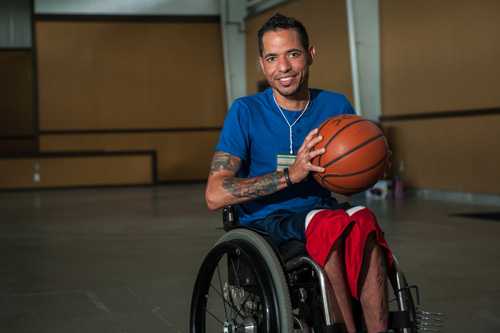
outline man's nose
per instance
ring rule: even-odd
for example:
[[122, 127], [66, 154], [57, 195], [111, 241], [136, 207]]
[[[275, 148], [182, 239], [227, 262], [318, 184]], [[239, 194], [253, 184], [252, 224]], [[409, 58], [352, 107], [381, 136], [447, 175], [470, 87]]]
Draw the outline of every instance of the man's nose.
[[287, 71], [291, 70], [291, 64], [288, 58], [286, 56], [284, 57], [280, 57], [278, 61], [279, 61], [278, 64], [279, 67], [278, 68], [280, 72], [289, 72]]

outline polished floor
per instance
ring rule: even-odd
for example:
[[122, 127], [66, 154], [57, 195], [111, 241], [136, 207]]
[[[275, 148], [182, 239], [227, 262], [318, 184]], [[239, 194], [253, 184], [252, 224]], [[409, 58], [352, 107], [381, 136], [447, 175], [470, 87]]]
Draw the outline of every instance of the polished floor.
[[[205, 254], [222, 233], [219, 213], [210, 213], [204, 208], [203, 189], [201, 185], [177, 185], [146, 188], [128, 188], [61, 190], [29, 192], [0, 192], [0, 332], [71, 332], [187, 332], [191, 291], [198, 268]], [[378, 215], [387, 238], [411, 282], [420, 285], [424, 309], [447, 313], [443, 332], [500, 332], [500, 221], [449, 216], [453, 214], [498, 211], [500, 207], [470, 205], [415, 199], [406, 199], [402, 201], [374, 201], [367, 203]]]

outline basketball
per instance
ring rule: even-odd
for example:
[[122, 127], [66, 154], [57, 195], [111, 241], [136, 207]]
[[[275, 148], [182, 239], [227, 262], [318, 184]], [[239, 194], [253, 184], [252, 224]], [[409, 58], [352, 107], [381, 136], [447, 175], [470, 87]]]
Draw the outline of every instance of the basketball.
[[354, 194], [365, 190], [371, 187], [383, 176], [389, 157], [387, 141], [381, 129], [371, 121], [355, 115], [343, 115], [329, 118], [319, 128], [319, 133], [324, 138], [313, 149], [325, 148], [325, 153], [315, 157], [310, 163], [326, 168], [321, 174], [317, 172], [312, 175], [318, 183], [332, 192], [343, 194]]

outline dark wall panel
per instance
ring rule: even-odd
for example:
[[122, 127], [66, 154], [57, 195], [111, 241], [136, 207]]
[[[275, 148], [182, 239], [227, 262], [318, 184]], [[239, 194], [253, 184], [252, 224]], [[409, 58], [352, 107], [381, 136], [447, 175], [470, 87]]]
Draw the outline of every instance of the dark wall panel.
[[0, 140], [2, 136], [31, 135], [34, 133], [33, 114], [33, 95], [32, 91], [33, 83], [32, 56], [31, 51], [27, 50], [12, 51], [8, 50], [0, 51]]
[[37, 150], [37, 138], [34, 136], [27, 136], [25, 137], [6, 137], [0, 138], [0, 154], [16, 153], [23, 152], [21, 153], [36, 152]]

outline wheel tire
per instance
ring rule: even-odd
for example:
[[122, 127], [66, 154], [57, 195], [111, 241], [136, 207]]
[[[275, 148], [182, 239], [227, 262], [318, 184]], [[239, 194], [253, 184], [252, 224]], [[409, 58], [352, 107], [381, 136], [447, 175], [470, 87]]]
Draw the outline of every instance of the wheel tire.
[[261, 291], [260, 292], [261, 297], [264, 301], [263, 308], [268, 310], [262, 311], [266, 321], [258, 332], [280, 332], [287, 333], [293, 331], [293, 324], [290, 298], [288, 288], [281, 264], [270, 244], [261, 236], [255, 232], [243, 228], [233, 230], [223, 235], [217, 242], [214, 247], [206, 256], [199, 270], [192, 296], [191, 307], [190, 332], [195, 333], [206, 333], [206, 322], [208, 310], [207, 305], [212, 278], [216, 275], [216, 268], [220, 278], [220, 274], [217, 267], [224, 256], [230, 256], [237, 252], [243, 262], [250, 264], [251, 270]]

